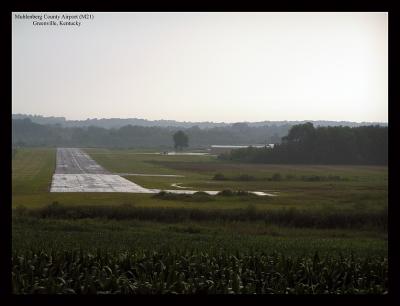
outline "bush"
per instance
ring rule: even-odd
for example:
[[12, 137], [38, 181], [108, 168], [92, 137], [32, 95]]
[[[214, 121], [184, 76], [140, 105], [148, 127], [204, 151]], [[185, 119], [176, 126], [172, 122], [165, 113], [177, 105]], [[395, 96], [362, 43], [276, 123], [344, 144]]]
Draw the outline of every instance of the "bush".
[[179, 200], [186, 196], [185, 194], [180, 194], [163, 191], [160, 191], [160, 192], [154, 195], [153, 197], [158, 198], [165, 200]]
[[255, 181], [256, 179], [255, 177], [247, 174], [244, 174], [240, 175], [238, 178], [237, 176], [237, 180], [242, 181]]
[[271, 178], [272, 181], [281, 181], [282, 179], [282, 177], [280, 173], [274, 173], [272, 177]]
[[59, 204], [59, 202], [55, 201], [48, 205], [47, 209], [43, 210], [43, 216], [45, 217], [50, 216], [54, 216], [63, 215], [66, 213], [67, 209], [67, 208]]
[[162, 191], [161, 191], [153, 196], [153, 197], [158, 198], [164, 200], [175, 200], [182, 201], [197, 202], [212, 201], [214, 200], [212, 196], [205, 192], [200, 191], [193, 194], [182, 194], [170, 192]]
[[348, 179], [343, 177], [331, 175], [330, 174], [327, 178], [327, 180], [334, 181], [348, 181]]
[[231, 160], [231, 155], [228, 153], [222, 153], [218, 155], [217, 158], [217, 159], [222, 160]]
[[297, 177], [296, 176], [291, 174], [287, 174], [286, 176], [286, 180], [293, 180]]
[[183, 227], [173, 226], [169, 226], [168, 229], [174, 232], [182, 233], [197, 234], [201, 232], [201, 228], [195, 225], [190, 225]]
[[250, 220], [257, 219], [257, 210], [254, 204], [250, 204], [246, 207], [245, 212], [245, 213], [248, 219]]
[[323, 177], [314, 175], [308, 177], [308, 181], [323, 181]]
[[221, 180], [219, 181], [227, 180], [227, 179], [222, 173], [218, 173], [214, 175], [213, 180]]
[[324, 176], [310, 175], [308, 176], [302, 176], [301, 179], [303, 181], [308, 181], [312, 182], [321, 181], [343, 181], [348, 180], [348, 179], [340, 177], [341, 176], [328, 175], [330, 176]]
[[225, 196], [233, 196], [235, 194], [234, 191], [233, 191], [229, 189], [225, 189], [221, 191], [216, 195]]
[[211, 197], [211, 195], [206, 192], [202, 191], [198, 191], [194, 193], [193, 196], [194, 197]]
[[163, 197], [167, 195], [168, 193], [166, 191], [162, 190], [153, 197]]
[[185, 199], [189, 201], [199, 202], [212, 201], [214, 200], [213, 196], [207, 193], [202, 191], [197, 191], [199, 192], [196, 192], [192, 195], [188, 195], [191, 196]]
[[23, 217], [21, 216], [26, 216], [28, 212], [28, 210], [24, 205], [21, 205], [17, 206], [14, 212], [16, 216]]

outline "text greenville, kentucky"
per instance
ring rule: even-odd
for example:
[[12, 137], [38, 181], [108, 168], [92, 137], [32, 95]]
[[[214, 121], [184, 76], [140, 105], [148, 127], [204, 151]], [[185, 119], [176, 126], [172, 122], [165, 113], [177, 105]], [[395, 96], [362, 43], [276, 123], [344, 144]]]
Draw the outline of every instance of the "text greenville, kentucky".
[[32, 24], [35, 26], [81, 26], [81, 21], [85, 20], [89, 20], [94, 18], [94, 16], [90, 14], [82, 14], [84, 13], [70, 15], [72, 14], [42, 13], [44, 14], [19, 14], [15, 14], [15, 19], [19, 19], [32, 20]]

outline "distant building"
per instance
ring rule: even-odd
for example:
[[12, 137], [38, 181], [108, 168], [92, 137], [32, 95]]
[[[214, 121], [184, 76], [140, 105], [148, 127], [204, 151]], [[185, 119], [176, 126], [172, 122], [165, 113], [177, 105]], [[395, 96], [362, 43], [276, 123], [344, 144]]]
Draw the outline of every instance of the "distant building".
[[261, 145], [259, 144], [255, 144], [253, 145], [211, 145], [210, 152], [210, 154], [215, 154], [228, 153], [232, 150], [235, 149], [251, 147], [258, 148], [271, 147], [271, 149], [274, 145], [275, 144], [270, 144], [264, 145], [266, 144]]

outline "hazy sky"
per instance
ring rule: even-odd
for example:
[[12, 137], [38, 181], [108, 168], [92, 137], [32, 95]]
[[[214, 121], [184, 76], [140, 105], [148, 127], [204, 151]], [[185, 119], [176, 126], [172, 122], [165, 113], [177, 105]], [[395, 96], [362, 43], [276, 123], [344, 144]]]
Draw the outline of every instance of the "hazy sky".
[[93, 13], [94, 20], [83, 20], [81, 26], [33, 26], [31, 20], [12, 19], [12, 113], [25, 113], [49, 116], [63, 116], [69, 119], [104, 118], [118, 117], [122, 118], [171, 119], [182, 121], [223, 121], [227, 122], [277, 120], [313, 120], [388, 121], [388, 13]]

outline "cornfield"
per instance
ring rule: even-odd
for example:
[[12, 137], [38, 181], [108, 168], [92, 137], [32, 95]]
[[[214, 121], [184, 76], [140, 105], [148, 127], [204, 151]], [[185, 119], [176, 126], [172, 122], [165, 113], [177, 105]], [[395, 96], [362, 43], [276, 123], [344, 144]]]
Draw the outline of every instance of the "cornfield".
[[386, 294], [388, 286], [388, 263], [386, 257], [361, 258], [353, 256], [306, 256], [288, 257], [281, 253], [243, 253], [229, 254], [222, 252], [213, 254], [199, 251], [164, 250], [160, 252], [154, 251], [135, 251], [113, 252], [99, 249], [94, 252], [79, 250], [61, 250], [55, 249], [48, 252], [31, 250], [12, 253], [12, 289], [15, 294], [142, 294], [309, 294]]

